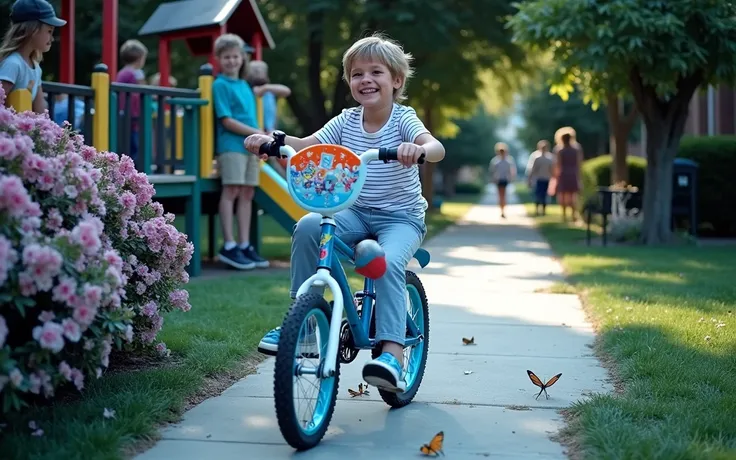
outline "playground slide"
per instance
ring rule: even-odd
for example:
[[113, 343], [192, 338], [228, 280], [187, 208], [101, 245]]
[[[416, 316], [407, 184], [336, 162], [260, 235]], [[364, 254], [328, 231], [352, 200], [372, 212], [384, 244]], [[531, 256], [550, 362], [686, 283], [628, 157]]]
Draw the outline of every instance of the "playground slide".
[[297, 205], [288, 192], [287, 185], [285, 179], [265, 161], [261, 161], [260, 180], [260, 184], [256, 191], [255, 199], [258, 206], [271, 216], [290, 234], [293, 232], [293, 227], [298, 220], [308, 212]]

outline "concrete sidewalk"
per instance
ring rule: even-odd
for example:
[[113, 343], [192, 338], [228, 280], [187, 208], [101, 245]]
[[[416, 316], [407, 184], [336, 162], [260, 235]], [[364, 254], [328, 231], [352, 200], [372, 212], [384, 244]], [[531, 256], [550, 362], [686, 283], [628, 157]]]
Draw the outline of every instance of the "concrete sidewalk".
[[[353, 363], [341, 366], [340, 393], [329, 431], [318, 447], [298, 454], [284, 442], [277, 425], [273, 402], [273, 358], [261, 363], [256, 373], [238, 382], [220, 396], [207, 400], [185, 414], [182, 421], [163, 430], [161, 442], [137, 458], [156, 460], [216, 459], [220, 460], [283, 459], [295, 457], [320, 460], [412, 458], [419, 455], [419, 447], [441, 430], [445, 433], [444, 453], [451, 459], [496, 458], [500, 459], [565, 458], [562, 446], [549, 438], [563, 426], [558, 411], [593, 393], [612, 391], [605, 371], [592, 354], [593, 331], [575, 295], [547, 294], [534, 292], [562, 279], [561, 268], [520, 204], [508, 206], [505, 219], [501, 219], [492, 188], [461, 222], [424, 245], [432, 254], [432, 263], [423, 270], [413, 264], [425, 287], [430, 304], [430, 349], [425, 376], [414, 403], [399, 410], [390, 410], [374, 390], [369, 397], [351, 398], [346, 390], [361, 383], [361, 368], [371, 355], [363, 351]], [[525, 370], [533, 370], [543, 381], [562, 371], [562, 378], [548, 391], [551, 399], [533, 398], [539, 389], [531, 384]], [[475, 336], [476, 346], [463, 346], [461, 338]]]

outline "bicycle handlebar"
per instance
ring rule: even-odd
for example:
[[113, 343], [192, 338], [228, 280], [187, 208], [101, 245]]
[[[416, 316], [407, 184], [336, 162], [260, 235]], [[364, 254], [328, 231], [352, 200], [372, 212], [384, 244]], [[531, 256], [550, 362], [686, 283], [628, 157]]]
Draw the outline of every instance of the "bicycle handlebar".
[[[285, 145], [286, 134], [281, 131], [274, 131], [272, 135], [274, 140], [261, 145], [259, 149], [259, 154], [265, 154], [269, 156], [283, 158], [289, 156], [282, 153], [281, 149], [284, 148], [294, 150], [290, 147]], [[366, 157], [367, 161], [374, 159], [382, 160], [385, 164], [390, 161], [397, 161], [398, 148], [387, 148], [383, 147], [378, 149], [371, 149], [365, 152], [362, 156]], [[425, 154], [421, 154], [417, 161], [417, 164], [423, 164], [425, 161]]]

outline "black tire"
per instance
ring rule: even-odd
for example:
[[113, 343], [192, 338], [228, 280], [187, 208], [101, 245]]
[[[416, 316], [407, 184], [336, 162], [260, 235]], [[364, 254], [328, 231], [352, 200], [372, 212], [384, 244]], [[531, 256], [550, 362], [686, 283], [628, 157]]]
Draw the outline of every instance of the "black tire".
[[[380, 395], [385, 403], [394, 408], [401, 408], [411, 403], [415, 396], [422, 382], [426, 367], [428, 352], [430, 326], [429, 315], [429, 308], [426, 293], [420, 280], [414, 272], [406, 270], [406, 284], [414, 286], [417, 290], [421, 300], [425, 326], [424, 335], [424, 339], [419, 346], [423, 347], [423, 352], [416, 378], [411, 386], [407, 388], [405, 392], [401, 393], [395, 393], [378, 389]], [[380, 354], [380, 348], [374, 348], [371, 353], [373, 359], [377, 358]], [[375, 333], [375, 312], [371, 328], [374, 335]]]
[[317, 445], [325, 435], [334, 412], [338, 392], [340, 371], [339, 352], [335, 372], [335, 383], [328, 404], [327, 410], [321, 424], [313, 434], [307, 434], [302, 430], [295, 410], [293, 395], [294, 358], [301, 326], [308, 314], [315, 309], [323, 311], [329, 321], [331, 317], [331, 307], [321, 295], [315, 294], [304, 294], [294, 302], [287, 313], [282, 325], [275, 365], [274, 376], [274, 404], [279, 427], [284, 438], [290, 446], [300, 451], [309, 449]]

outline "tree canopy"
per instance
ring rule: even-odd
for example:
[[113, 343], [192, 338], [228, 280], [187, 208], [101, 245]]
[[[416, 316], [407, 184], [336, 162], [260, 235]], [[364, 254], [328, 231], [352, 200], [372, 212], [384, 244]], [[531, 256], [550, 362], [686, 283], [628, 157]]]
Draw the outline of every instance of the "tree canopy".
[[560, 127], [571, 126], [575, 128], [578, 142], [582, 145], [586, 156], [595, 156], [600, 154], [607, 153], [607, 146], [609, 131], [605, 113], [601, 110], [594, 111], [590, 106], [585, 104], [579, 92], [573, 93], [565, 101], [558, 95], [551, 93], [546, 85], [538, 83], [530, 86], [524, 93], [521, 112], [526, 124], [519, 129], [518, 136], [520, 140], [529, 151], [535, 150], [538, 141], [544, 139], [554, 146], [554, 134]]
[[[736, 79], [736, 4], [727, 0], [696, 2], [681, 0], [608, 0], [593, 2], [586, 0], [534, 0], [515, 4], [517, 10], [509, 24], [514, 31], [516, 40], [538, 50], [550, 50], [553, 54], [553, 59], [564, 64], [554, 80], [559, 85], [571, 85], [581, 82], [592, 88], [605, 88], [608, 84], [628, 87], [644, 120], [647, 131], [647, 169], [643, 211], [644, 215], [643, 241], [654, 244], [670, 240], [670, 225], [673, 163], [688, 114], [689, 102], [700, 85], [720, 82], [731, 83]], [[548, 18], [558, 18], [551, 27]]]

